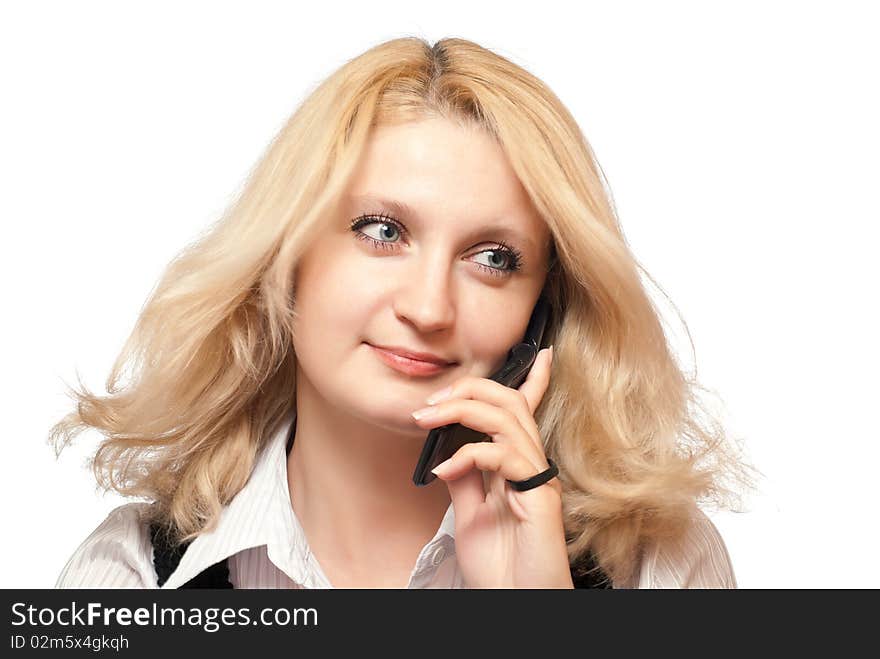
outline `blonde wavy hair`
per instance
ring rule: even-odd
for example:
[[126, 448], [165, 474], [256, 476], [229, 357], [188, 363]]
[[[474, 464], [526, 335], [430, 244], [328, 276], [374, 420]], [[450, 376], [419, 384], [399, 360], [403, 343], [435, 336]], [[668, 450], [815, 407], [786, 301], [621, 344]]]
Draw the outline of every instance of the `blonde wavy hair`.
[[182, 542], [214, 527], [221, 509], [245, 486], [259, 451], [295, 403], [295, 356], [291, 341], [294, 313], [293, 272], [316, 230], [331, 217], [374, 126], [438, 117], [482, 129], [499, 143], [537, 210], [551, 229], [555, 257], [546, 282], [557, 317], [548, 332], [555, 354], [550, 385], [535, 415], [549, 456], [559, 464], [569, 556], [573, 565], [591, 555], [613, 582], [628, 580], [636, 569], [641, 543], [682, 536], [698, 503], [729, 508], [752, 482], [746, 464], [697, 396], [700, 386], [676, 363], [655, 308], [639, 280], [642, 269], [625, 242], [604, 177], [590, 147], [571, 115], [544, 83], [507, 59], [470, 41], [450, 37], [431, 45], [421, 38], [409, 37], [384, 42], [350, 60], [314, 89], [280, 130], [223, 216], [169, 264], [148, 299], [106, 382], [107, 395], [94, 395], [79, 381], [79, 391], [67, 386], [77, 408], [52, 427], [49, 440], [58, 455], [76, 434], [90, 427], [105, 435], [90, 463], [99, 485], [129, 497], [148, 498], [150, 522], [158, 522]]

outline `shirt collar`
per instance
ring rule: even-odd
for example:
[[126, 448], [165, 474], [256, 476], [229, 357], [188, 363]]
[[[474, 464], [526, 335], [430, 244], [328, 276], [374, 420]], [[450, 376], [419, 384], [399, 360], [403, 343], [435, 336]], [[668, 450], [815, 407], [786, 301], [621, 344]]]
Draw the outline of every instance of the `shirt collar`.
[[[270, 559], [278, 566], [285, 566], [290, 577], [298, 583], [308, 585], [311, 579], [306, 570], [308, 553], [306, 536], [291, 506], [287, 474], [287, 459], [288, 441], [295, 422], [296, 414], [294, 409], [284, 418], [270, 439], [258, 455], [249, 480], [229, 504], [222, 509], [217, 523], [213, 530], [203, 532], [192, 541], [176, 569], [163, 585], [162, 589], [176, 589], [207, 568], [242, 550], [266, 544]], [[454, 539], [454, 511], [451, 502], [431, 543], [445, 536]]]

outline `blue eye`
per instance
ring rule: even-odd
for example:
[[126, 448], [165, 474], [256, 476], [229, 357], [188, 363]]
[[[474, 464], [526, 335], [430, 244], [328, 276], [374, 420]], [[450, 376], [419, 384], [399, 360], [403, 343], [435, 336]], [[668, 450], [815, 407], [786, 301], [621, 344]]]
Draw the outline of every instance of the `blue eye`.
[[357, 231], [359, 235], [364, 236], [378, 242], [384, 246], [394, 242], [394, 234], [403, 234], [397, 224], [386, 220], [381, 222], [375, 221], [364, 222], [353, 228], [358, 229], [361, 227], [378, 227], [378, 237], [373, 237], [363, 232]]
[[[383, 214], [363, 215], [355, 219], [351, 224], [351, 228], [356, 238], [381, 249], [390, 250], [396, 249], [399, 241], [394, 240], [395, 235], [402, 237], [406, 234], [406, 230], [398, 221], [391, 217]], [[504, 277], [522, 269], [522, 255], [517, 249], [498, 241], [499, 247], [482, 251], [478, 254], [490, 254], [489, 261], [494, 263], [500, 257], [505, 265], [499, 267], [477, 263], [478, 267], [494, 276]], [[368, 227], [378, 226], [377, 237], [369, 235], [361, 230], [362, 227]]]

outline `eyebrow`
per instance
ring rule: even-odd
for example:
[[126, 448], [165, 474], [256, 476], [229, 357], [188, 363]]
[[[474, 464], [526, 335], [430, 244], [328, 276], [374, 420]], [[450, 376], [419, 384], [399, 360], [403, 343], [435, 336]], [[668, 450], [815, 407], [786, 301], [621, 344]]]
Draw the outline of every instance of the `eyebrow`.
[[[492, 235], [531, 247], [536, 253], [539, 247], [532, 238], [504, 224], [480, 224], [466, 234], [467, 240], [483, 236]], [[377, 211], [381, 207], [403, 217], [420, 221], [419, 213], [410, 205], [400, 201], [385, 198], [375, 194], [368, 193], [360, 195], [349, 195], [350, 199], [360, 204], [367, 204], [374, 206]]]

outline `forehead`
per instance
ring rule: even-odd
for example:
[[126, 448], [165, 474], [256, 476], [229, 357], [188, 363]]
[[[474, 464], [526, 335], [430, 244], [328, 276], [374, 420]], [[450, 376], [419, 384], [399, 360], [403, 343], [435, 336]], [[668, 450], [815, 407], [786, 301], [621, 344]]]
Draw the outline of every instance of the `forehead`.
[[453, 229], [460, 222], [463, 226], [477, 223], [518, 234], [537, 248], [548, 242], [549, 230], [537, 212], [500, 146], [482, 130], [460, 126], [442, 118], [433, 118], [414, 122], [374, 127], [346, 192], [345, 201], [350, 207], [376, 206], [372, 209], [392, 211], [416, 223], [425, 222], [449, 224]]

